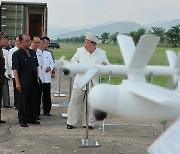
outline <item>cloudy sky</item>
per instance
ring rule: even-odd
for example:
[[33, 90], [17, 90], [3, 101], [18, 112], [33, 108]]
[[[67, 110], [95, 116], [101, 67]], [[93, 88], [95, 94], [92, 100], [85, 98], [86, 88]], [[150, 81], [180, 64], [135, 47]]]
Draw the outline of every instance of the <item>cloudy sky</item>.
[[[133, 21], [142, 24], [147, 24], [153, 22], [165, 20], [180, 19], [180, 0], [123, 0], [18, 0], [17, 1], [32, 2], [44, 2], [48, 3], [48, 22], [52, 25], [56, 25], [68, 28], [69, 27], [96, 24], [107, 22], [114, 20], [121, 21]], [[16, 0], [7, 0], [10, 1], [16, 1]]]

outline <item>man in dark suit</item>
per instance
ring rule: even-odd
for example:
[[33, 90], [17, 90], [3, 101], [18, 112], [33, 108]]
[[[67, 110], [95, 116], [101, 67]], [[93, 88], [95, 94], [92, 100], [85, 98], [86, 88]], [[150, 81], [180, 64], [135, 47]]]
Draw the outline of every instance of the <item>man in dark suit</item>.
[[6, 34], [2, 32], [0, 32], [0, 123], [5, 123], [5, 121], [1, 120], [1, 112], [2, 98], [2, 86], [4, 83], [4, 79], [5, 67], [4, 69], [5, 65], [5, 60], [3, 55], [2, 48], [5, 47], [7, 41], [6, 36]]
[[16, 85], [16, 89], [19, 90], [19, 101], [18, 112], [19, 122], [21, 127], [28, 127], [27, 123], [36, 124], [40, 124], [40, 122], [36, 120], [35, 110], [36, 96], [36, 88], [35, 88], [38, 83], [38, 78], [37, 69], [38, 65], [37, 58], [35, 52], [31, 49], [30, 48], [31, 43], [29, 35], [25, 34], [19, 36], [19, 39], [21, 44], [21, 48], [14, 52], [12, 58], [12, 67], [15, 79]]

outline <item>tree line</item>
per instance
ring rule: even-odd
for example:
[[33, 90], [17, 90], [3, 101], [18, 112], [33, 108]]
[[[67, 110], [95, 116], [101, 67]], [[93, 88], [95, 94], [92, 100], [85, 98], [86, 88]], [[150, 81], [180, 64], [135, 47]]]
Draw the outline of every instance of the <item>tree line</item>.
[[[134, 41], [135, 44], [137, 44], [141, 36], [145, 34], [153, 34], [159, 36], [160, 38], [159, 44], [173, 47], [180, 47], [180, 23], [179, 25], [173, 26], [169, 29], [167, 31], [163, 28], [156, 27], [152, 27], [151, 30], [147, 31], [143, 28], [141, 28], [136, 31], [132, 31], [128, 33], [122, 33], [124, 34], [132, 37]], [[115, 34], [110, 34], [109, 32], [105, 32], [98, 36], [97, 36], [101, 43], [112, 43], [117, 44], [117, 36], [119, 33], [120, 32], [113, 33]], [[80, 42], [84, 42], [85, 38], [85, 36], [78, 36], [80, 37], [62, 38], [63, 39], [58, 38], [58, 39], [52, 41], [61, 42], [76, 42], [74, 43]]]

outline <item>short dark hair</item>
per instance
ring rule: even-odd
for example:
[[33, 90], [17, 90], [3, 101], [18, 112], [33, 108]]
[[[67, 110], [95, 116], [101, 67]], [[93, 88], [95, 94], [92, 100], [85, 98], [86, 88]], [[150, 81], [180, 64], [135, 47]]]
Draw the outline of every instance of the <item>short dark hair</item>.
[[15, 42], [16, 38], [19, 38], [19, 36], [15, 36], [14, 39]]
[[22, 41], [23, 41], [23, 34], [19, 35], [19, 40]]
[[20, 42], [23, 41], [23, 36], [30, 36], [27, 34], [23, 34], [19, 35], [19, 40]]
[[50, 42], [50, 38], [46, 36], [45, 36], [41, 38], [44, 40], [42, 41], [46, 40]]
[[10, 40], [14, 40], [12, 38], [8, 38], [8, 42]]
[[44, 41], [43, 37], [40, 37], [40, 40]]
[[91, 41], [92, 44], [97, 45], [97, 43], [93, 41]]
[[40, 36], [38, 35], [34, 35], [30, 37], [33, 42], [34, 38], [35, 37], [39, 37], [40, 39]]

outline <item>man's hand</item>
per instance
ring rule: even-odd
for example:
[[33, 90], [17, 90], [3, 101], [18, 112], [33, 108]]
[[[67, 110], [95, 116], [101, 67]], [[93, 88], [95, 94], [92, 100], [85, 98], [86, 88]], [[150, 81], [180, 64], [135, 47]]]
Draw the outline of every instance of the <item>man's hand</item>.
[[8, 78], [9, 80], [12, 79], [12, 75], [10, 74], [8, 74]]
[[21, 87], [20, 83], [16, 83], [16, 89], [21, 92]]
[[55, 73], [54, 70], [51, 74], [51, 78], [55, 78]]
[[105, 62], [100, 63], [103, 65], [107, 65], [107, 63]]
[[50, 66], [49, 68], [48, 66], [45, 71], [46, 72], [50, 72], [51, 70]]

